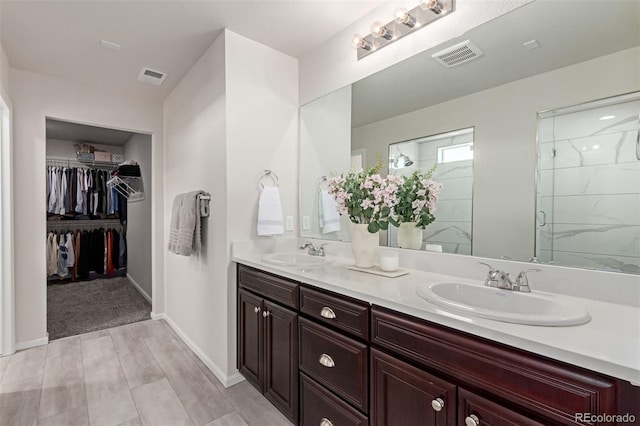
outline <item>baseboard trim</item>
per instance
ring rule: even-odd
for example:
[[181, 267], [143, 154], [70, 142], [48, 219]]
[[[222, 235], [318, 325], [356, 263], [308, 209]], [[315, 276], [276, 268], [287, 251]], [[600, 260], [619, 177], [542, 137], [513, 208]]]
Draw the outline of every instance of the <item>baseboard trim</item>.
[[184, 342], [198, 357], [205, 365], [218, 379], [226, 389], [227, 388], [244, 380], [244, 377], [238, 373], [227, 376], [202, 350], [198, 345], [194, 343], [172, 319], [166, 314], [158, 314], [165, 320]]
[[150, 315], [151, 319], [154, 320], [164, 320], [165, 318], [165, 314], [163, 313], [155, 314], [157, 313], [151, 312]]
[[152, 300], [151, 298], [142, 288], [131, 276], [128, 272], [127, 277], [140, 294], [151, 304], [152, 304]]
[[39, 346], [47, 345], [49, 341], [48, 335], [47, 337], [32, 340], [23, 342], [17, 342], [16, 345], [16, 349], [17, 351], [31, 348]]

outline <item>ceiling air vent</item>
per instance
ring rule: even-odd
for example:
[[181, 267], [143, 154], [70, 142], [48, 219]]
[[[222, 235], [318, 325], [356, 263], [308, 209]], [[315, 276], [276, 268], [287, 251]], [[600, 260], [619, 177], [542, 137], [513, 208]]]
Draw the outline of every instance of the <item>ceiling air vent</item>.
[[138, 76], [138, 80], [156, 85], [161, 85], [164, 81], [168, 75], [168, 74], [155, 70], [150, 69], [145, 67], [141, 71]]
[[463, 42], [450, 47], [434, 54], [431, 57], [446, 67], [452, 67], [472, 60], [484, 54], [473, 42], [467, 40]]

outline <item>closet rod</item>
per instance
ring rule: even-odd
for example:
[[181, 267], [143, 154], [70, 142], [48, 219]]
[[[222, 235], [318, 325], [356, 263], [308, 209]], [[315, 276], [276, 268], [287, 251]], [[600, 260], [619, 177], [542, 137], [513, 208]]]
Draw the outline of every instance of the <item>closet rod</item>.
[[117, 226], [121, 226], [120, 219], [97, 219], [95, 220], [65, 220], [47, 221], [47, 228], [70, 228], [92, 226], [97, 227], [101, 227], [105, 226], [110, 227]]

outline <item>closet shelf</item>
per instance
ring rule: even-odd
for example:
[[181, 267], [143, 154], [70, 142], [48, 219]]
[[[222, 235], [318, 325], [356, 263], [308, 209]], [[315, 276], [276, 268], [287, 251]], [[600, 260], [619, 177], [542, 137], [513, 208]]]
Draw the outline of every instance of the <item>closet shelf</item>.
[[111, 178], [107, 183], [108, 188], [113, 188], [130, 202], [139, 201], [144, 200], [144, 194], [141, 177], [123, 176], [118, 176], [118, 175]]

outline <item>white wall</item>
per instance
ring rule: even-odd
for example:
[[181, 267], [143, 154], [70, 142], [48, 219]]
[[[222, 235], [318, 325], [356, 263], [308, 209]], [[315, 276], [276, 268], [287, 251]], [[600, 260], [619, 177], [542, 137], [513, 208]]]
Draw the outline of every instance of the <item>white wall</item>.
[[7, 56], [1, 43], [0, 44], [0, 85], [4, 91], [8, 98], [10, 95], [10, 86], [9, 82], [10, 74], [10, 64]]
[[[227, 320], [228, 332], [227, 369], [235, 371], [236, 353], [236, 265], [230, 262], [230, 241], [273, 237], [258, 237], [256, 232], [258, 198], [257, 179], [265, 169], [270, 169], [278, 175], [283, 214], [297, 218], [298, 200], [298, 61], [280, 52], [226, 30], [227, 119], [227, 223], [229, 240], [226, 247], [228, 275], [228, 290], [227, 305], [229, 309]], [[284, 232], [291, 235], [295, 232]]]
[[473, 255], [489, 257], [510, 256], [515, 259], [527, 259], [534, 254], [534, 231], [537, 112], [581, 103], [614, 95], [640, 90], [640, 47], [623, 51], [500, 86], [354, 129], [353, 140], [366, 141], [371, 151], [386, 152], [387, 144], [474, 126]]
[[[298, 216], [301, 221], [304, 216], [309, 217], [310, 228], [306, 230], [301, 228], [301, 236], [333, 240], [348, 241], [349, 230], [348, 226], [349, 220], [346, 215], [341, 216], [341, 230], [327, 234], [322, 234], [318, 220], [318, 186], [322, 176], [331, 176], [333, 172], [338, 175], [350, 171], [351, 139], [351, 86], [347, 86], [304, 106], [300, 108], [300, 150], [305, 156], [300, 155], [299, 168], [305, 172], [300, 174], [299, 191], [301, 211]], [[322, 184], [322, 188], [326, 188], [326, 184]]]
[[[75, 159], [77, 149], [73, 146], [79, 143], [75, 141], [52, 139], [46, 139], [46, 156], [51, 157]], [[113, 153], [124, 154], [124, 147], [122, 146], [104, 145], [102, 144], [90, 143], [96, 150], [105, 151]]]
[[351, 46], [352, 33], [368, 34], [371, 23], [379, 18], [386, 22], [392, 16], [399, 3], [410, 10], [417, 5], [415, 1], [388, 2], [355, 22], [310, 53], [300, 58], [300, 103], [304, 104], [363, 78], [423, 51], [427, 50], [461, 35], [470, 30], [510, 11], [518, 8], [534, 0], [510, 0], [506, 1], [485, 0], [457, 1], [455, 13], [432, 23], [425, 28], [395, 42], [392, 48], [382, 49], [358, 62], [356, 52]]
[[[17, 69], [11, 69], [12, 98], [14, 111], [14, 177], [15, 245], [16, 341], [22, 346], [41, 343], [46, 337], [46, 272], [44, 238], [46, 232], [45, 191], [45, 146], [46, 134], [45, 121], [47, 117], [68, 121], [126, 130], [152, 133], [153, 144], [161, 149], [154, 150], [153, 171], [154, 188], [162, 188], [161, 177], [163, 173], [162, 156], [162, 105], [114, 95], [93, 87], [77, 85], [63, 80]], [[154, 246], [151, 251], [154, 262], [153, 280], [154, 284], [154, 310], [162, 312], [164, 305], [162, 287], [162, 262], [157, 256], [162, 253], [163, 227], [154, 225], [163, 223], [163, 195], [157, 191], [153, 194], [154, 208], [151, 220], [154, 231]]]
[[203, 220], [202, 233], [202, 252], [197, 256], [185, 257], [168, 252], [166, 238], [164, 245], [166, 300], [166, 315], [201, 351], [207, 359], [203, 360], [218, 374], [226, 375], [227, 307], [227, 267], [226, 150], [226, 127], [225, 66], [224, 60], [225, 38], [224, 32], [215, 41], [164, 101], [165, 161], [165, 229], [169, 229], [172, 204], [176, 195], [193, 190], [204, 190], [211, 194], [210, 217]]
[[[152, 293], [152, 258], [151, 254], [152, 242], [152, 228], [150, 219], [152, 215], [153, 195], [152, 166], [152, 139], [151, 135], [136, 133], [127, 142], [122, 150], [125, 155], [125, 159], [136, 161], [141, 168], [143, 189], [145, 193], [144, 199], [140, 201], [128, 202], [127, 209], [127, 273], [129, 277], [150, 300]], [[110, 151], [116, 154], [116, 148], [123, 148], [112, 146]]]
[[[199, 256], [183, 257], [165, 251], [167, 318], [209, 367], [226, 386], [241, 379], [235, 370], [236, 324], [236, 267], [230, 262], [230, 241], [256, 238], [258, 179], [266, 168], [278, 174], [284, 214], [295, 216], [297, 201], [297, 60], [226, 30], [213, 44], [164, 102], [166, 175], [165, 210], [170, 211], [173, 199], [180, 193], [200, 188], [212, 194], [210, 218], [204, 219], [202, 252]], [[167, 215], [164, 227], [169, 228], [170, 219]]]

